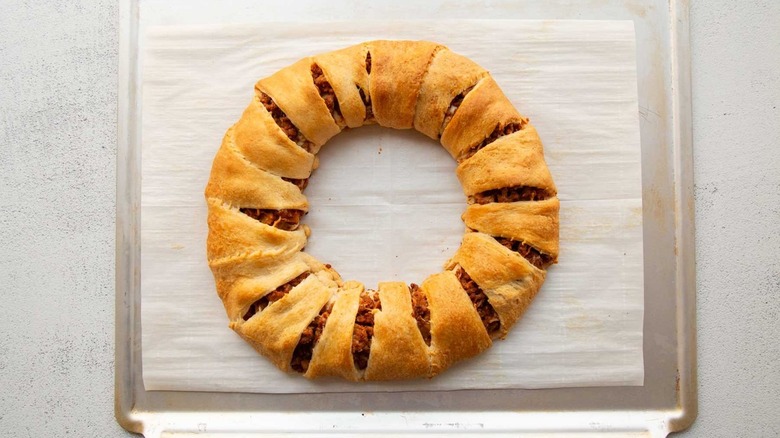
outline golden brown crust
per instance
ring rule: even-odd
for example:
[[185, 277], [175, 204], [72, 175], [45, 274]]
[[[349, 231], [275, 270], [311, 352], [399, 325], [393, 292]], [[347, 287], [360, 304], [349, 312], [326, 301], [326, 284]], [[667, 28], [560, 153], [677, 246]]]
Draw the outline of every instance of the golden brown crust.
[[470, 196], [480, 192], [504, 187], [527, 186], [545, 189], [554, 195], [557, 191], [544, 159], [542, 146], [535, 129], [529, 123], [524, 129], [509, 135], [501, 137], [483, 148], [474, 155], [458, 165], [456, 172], [466, 195]]
[[[256, 94], [238, 122], [228, 130], [215, 157], [205, 194], [208, 208], [208, 262], [232, 329], [283, 371], [292, 371], [293, 354], [308, 327], [304, 344], [310, 348], [294, 368], [309, 378], [335, 376], [350, 380], [393, 380], [434, 376], [459, 361], [480, 353], [492, 344], [491, 336], [504, 337], [524, 312], [545, 279], [544, 267], [558, 258], [558, 201], [537, 131], [514, 108], [485, 69], [433, 42], [374, 41], [303, 59], [256, 83]], [[381, 283], [376, 296], [366, 293], [362, 284], [351, 281], [344, 284], [336, 271], [302, 251], [311, 230], [303, 223], [290, 232], [249, 216], [253, 210], [275, 218], [296, 210], [295, 223], [309, 207], [302, 190], [317, 162], [316, 151], [343, 126], [356, 127], [372, 122], [398, 129], [414, 128], [437, 140], [460, 162], [456, 172], [470, 201], [462, 217], [468, 229], [461, 246], [446, 266], [446, 271], [429, 277], [412, 292], [403, 282]], [[490, 324], [481, 319], [489, 308]]]
[[455, 53], [447, 49], [441, 49], [433, 59], [420, 89], [414, 121], [414, 128], [418, 131], [437, 141], [441, 135], [442, 124], [445, 117], [445, 113], [455, 97], [469, 88], [475, 86], [479, 80], [487, 75], [487, 71], [464, 56]]
[[313, 82], [311, 74], [311, 58], [305, 58], [283, 69], [268, 77], [257, 82], [256, 90], [270, 96], [306, 138], [318, 147], [314, 153], [329, 139], [340, 132], [340, 129], [334, 120]]
[[412, 306], [408, 287], [402, 282], [379, 283], [378, 291], [382, 307], [381, 311], [377, 312], [374, 317], [374, 334], [371, 346], [371, 355], [365, 374], [365, 380], [394, 380], [428, 376], [430, 371], [430, 355], [429, 348], [425, 343], [412, 314]]
[[441, 135], [441, 143], [450, 154], [457, 160], [461, 160], [470, 148], [482, 142], [498, 126], [503, 126], [515, 123], [525, 124], [528, 120], [520, 115], [492, 78], [488, 77], [479, 82], [465, 97], [458, 110]]
[[492, 342], [478, 314], [454, 273], [450, 271], [431, 275], [422, 283], [421, 288], [428, 299], [431, 317], [431, 376], [438, 374], [456, 362], [476, 355], [489, 347]]
[[308, 178], [315, 165], [315, 156], [302, 148], [288, 138], [279, 128], [271, 116], [261, 104], [258, 97], [254, 96], [251, 102], [234, 127], [233, 136], [235, 146], [247, 159], [258, 167], [278, 176], [299, 179]]
[[366, 65], [365, 61], [368, 48], [364, 43], [313, 57], [313, 61], [319, 65], [335, 92], [344, 118], [348, 127], [353, 128], [362, 126], [366, 118], [366, 108], [358, 90], [364, 90], [364, 93], [369, 93], [369, 76], [366, 70]]
[[359, 379], [360, 374], [354, 364], [351, 346], [352, 342], [352, 334], [359, 303], [360, 294], [363, 290], [363, 286], [355, 282], [347, 282], [337, 296], [329, 317], [318, 343], [314, 348], [308, 369], [305, 375], [310, 378], [329, 376], [339, 376], [354, 381]]
[[237, 208], [233, 208], [211, 197], [208, 201], [208, 214], [209, 234], [207, 240], [207, 252], [212, 262], [231, 257], [236, 257], [244, 254], [257, 253], [270, 258], [278, 258], [280, 254], [300, 251], [306, 243], [305, 228], [300, 228], [294, 231], [286, 231], [267, 225], [255, 220], [240, 212]]
[[258, 351], [272, 361], [276, 366], [285, 371], [290, 371], [290, 362], [294, 348], [297, 344], [303, 330], [335, 292], [335, 288], [329, 287], [319, 280], [318, 276], [309, 276], [288, 294], [245, 322], [231, 322], [231, 327]]
[[442, 46], [434, 43], [419, 41], [373, 41], [368, 44], [372, 61], [372, 68], [370, 76], [370, 93], [376, 122], [383, 126], [399, 129], [408, 129], [413, 127], [417, 97], [428, 66], [437, 49]]
[[217, 198], [229, 205], [251, 208], [270, 209], [296, 209], [308, 211], [308, 204], [301, 192], [295, 185], [284, 180], [280, 177], [267, 172], [251, 164], [236, 148], [231, 145], [233, 131], [232, 127], [227, 133], [220, 148], [217, 153], [213, 162], [211, 174], [205, 193], [207, 198]]
[[468, 206], [462, 217], [467, 227], [474, 230], [494, 236], [503, 237], [526, 243], [557, 260], [559, 246], [559, 213], [560, 203], [558, 198], [550, 198], [546, 200], [531, 202], [492, 203], [482, 205], [474, 204]]
[[273, 290], [304, 273], [309, 271], [308, 265], [299, 257], [293, 257], [283, 262], [272, 265], [255, 265], [251, 272], [244, 275], [233, 275], [221, 276], [217, 282], [217, 288], [223, 301], [226, 312], [230, 321], [239, 321], [252, 304]]
[[465, 234], [461, 246], [453, 257], [446, 265], [446, 269], [453, 269], [457, 266], [461, 266], [482, 289], [501, 320], [500, 336], [504, 337], [513, 324], [518, 320], [544, 281], [545, 271], [536, 268], [520, 255], [504, 247], [492, 237], [483, 233], [473, 232]]

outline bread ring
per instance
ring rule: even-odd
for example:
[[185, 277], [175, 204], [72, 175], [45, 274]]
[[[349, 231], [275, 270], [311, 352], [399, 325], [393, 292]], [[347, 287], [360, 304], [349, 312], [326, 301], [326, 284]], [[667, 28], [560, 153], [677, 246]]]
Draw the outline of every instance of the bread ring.
[[[423, 41], [372, 41], [301, 60], [256, 83], [254, 97], [238, 122], [228, 130], [215, 158], [205, 193], [209, 213], [208, 262], [233, 330], [283, 371], [300, 373], [308, 378], [335, 376], [354, 381], [393, 380], [434, 376], [459, 361], [479, 354], [510, 331], [541, 287], [548, 266], [557, 262], [559, 232], [557, 191], [544, 159], [542, 144], [534, 127], [518, 112], [485, 69], [439, 44]], [[358, 281], [343, 282], [336, 271], [302, 251], [311, 230], [299, 222], [309, 207], [303, 191], [317, 163], [316, 153], [325, 142], [342, 130], [373, 123], [398, 129], [412, 128], [436, 140], [458, 161], [457, 174], [468, 202], [462, 218], [467, 228], [460, 248], [444, 266], [444, 271], [430, 276], [419, 285], [397, 282], [379, 283], [377, 291], [367, 290]]]

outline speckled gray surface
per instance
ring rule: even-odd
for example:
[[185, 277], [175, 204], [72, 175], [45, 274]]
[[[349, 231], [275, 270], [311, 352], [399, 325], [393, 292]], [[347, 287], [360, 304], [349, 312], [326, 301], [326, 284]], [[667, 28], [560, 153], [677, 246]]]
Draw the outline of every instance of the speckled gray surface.
[[780, 0], [693, 2], [692, 13], [694, 175], [695, 179], [699, 369], [700, 414], [689, 435], [705, 437], [757, 437], [780, 436], [780, 267], [780, 110]]
[[42, 437], [53, 436], [120, 436], [124, 433], [113, 419], [113, 340], [115, 156], [116, 152], [117, 8], [114, 0], [74, 2], [69, 0], [37, 2], [3, 0], [0, 9], [0, 291], [0, 436]]
[[[0, 294], [0, 435], [16, 437], [79, 436], [127, 436], [113, 419], [114, 228], [116, 127], [117, 5], [115, 0], [34, 2], [18, 0], [3, 0], [0, 10]], [[780, 322], [780, 256], [780, 129], [780, 2], [773, 0], [743, 2], [722, 0], [692, 2], [693, 91], [696, 194], [700, 417], [684, 437], [777, 436], [780, 432]]]

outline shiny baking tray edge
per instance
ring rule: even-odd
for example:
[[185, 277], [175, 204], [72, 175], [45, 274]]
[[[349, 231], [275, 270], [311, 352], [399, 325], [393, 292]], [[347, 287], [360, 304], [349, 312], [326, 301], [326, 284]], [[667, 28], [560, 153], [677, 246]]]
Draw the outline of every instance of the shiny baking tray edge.
[[[501, 7], [529, 12], [520, 18], [575, 19], [633, 19], [636, 24], [642, 141], [645, 256], [645, 325], [644, 330], [645, 386], [639, 387], [603, 387], [526, 390], [477, 390], [440, 393], [344, 394], [245, 394], [160, 391], [145, 391], [142, 380], [140, 310], [140, 146], [139, 5], [153, 0], [120, 0], [120, 19], [116, 251], [115, 415], [122, 428], [150, 437], [217, 436], [225, 437], [294, 434], [351, 436], [430, 435], [446, 436], [455, 433], [537, 436], [663, 436], [689, 427], [697, 416], [694, 223], [690, 80], [689, 9], [688, 0], [594, 0], [575, 7], [565, 0], [545, 2], [542, 6], [519, 2]], [[341, 9], [357, 8], [357, 1], [341, 1]], [[411, 1], [399, 3], [400, 7], [414, 5]], [[471, 2], [471, 9], [479, 8], [479, 2]]]

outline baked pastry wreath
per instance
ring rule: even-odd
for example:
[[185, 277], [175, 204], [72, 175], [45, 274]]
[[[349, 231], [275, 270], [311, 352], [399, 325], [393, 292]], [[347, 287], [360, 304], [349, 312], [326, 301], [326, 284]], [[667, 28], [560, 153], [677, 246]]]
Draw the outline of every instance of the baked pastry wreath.
[[[339, 376], [349, 380], [387, 380], [434, 376], [456, 362], [476, 355], [490, 346], [493, 339], [503, 338], [525, 310], [545, 280], [545, 269], [558, 259], [558, 202], [556, 189], [543, 157], [543, 147], [535, 129], [510, 103], [488, 72], [470, 60], [438, 44], [424, 41], [372, 41], [301, 60], [256, 83], [254, 97], [239, 121], [228, 130], [214, 160], [205, 194], [208, 206], [208, 260], [233, 330], [282, 370], [300, 372], [306, 377]], [[468, 201], [462, 218], [467, 228], [460, 247], [441, 272], [430, 276], [418, 286], [395, 282], [379, 283], [377, 291], [368, 290], [358, 281], [343, 282], [336, 270], [303, 252], [310, 229], [299, 222], [309, 209], [303, 191], [318, 162], [316, 154], [326, 141], [344, 129], [375, 123], [397, 129], [414, 129], [441, 143], [458, 162], [457, 173]]]

